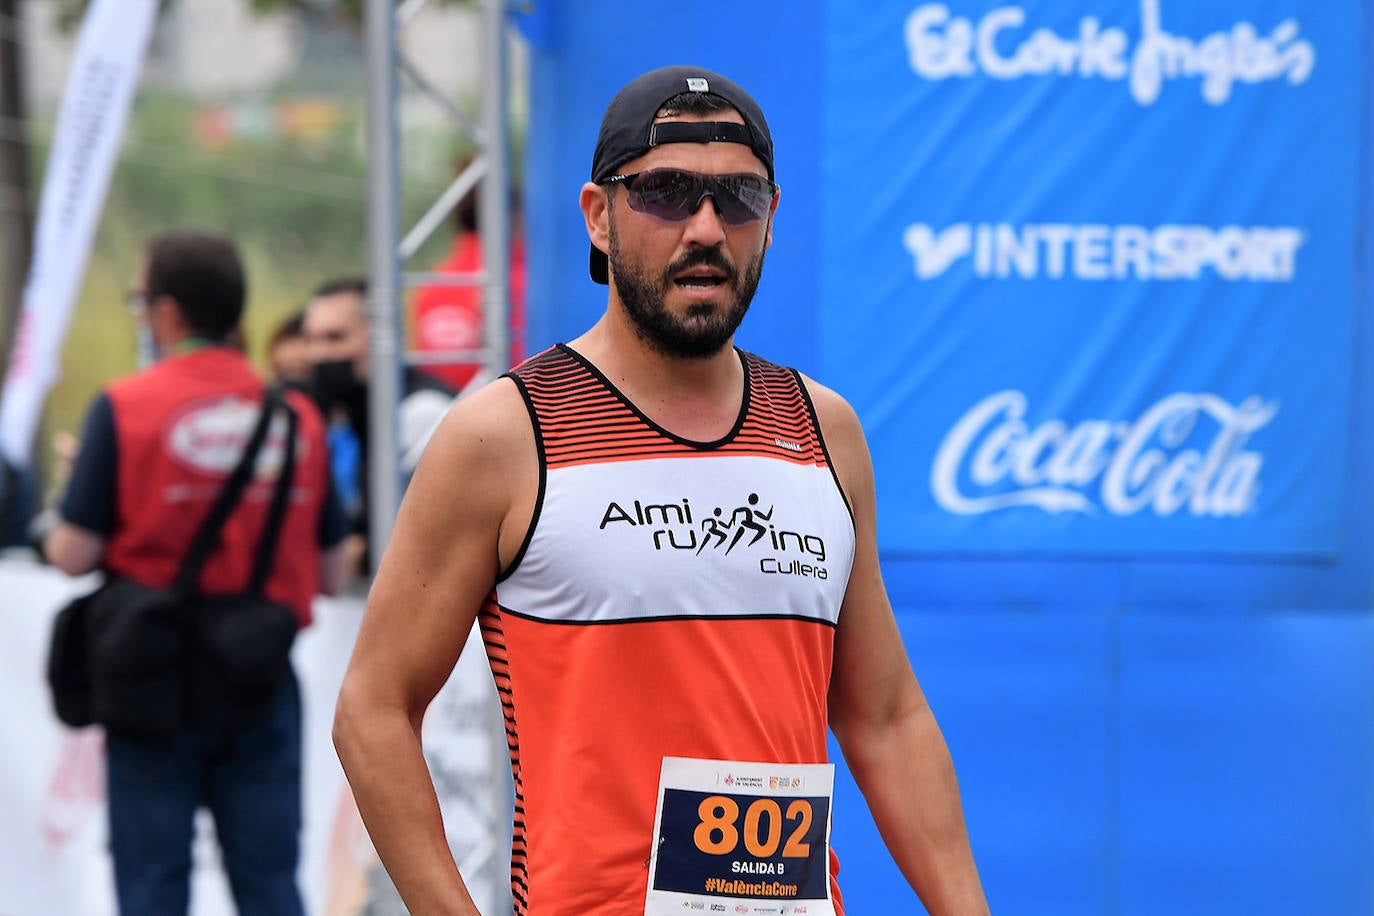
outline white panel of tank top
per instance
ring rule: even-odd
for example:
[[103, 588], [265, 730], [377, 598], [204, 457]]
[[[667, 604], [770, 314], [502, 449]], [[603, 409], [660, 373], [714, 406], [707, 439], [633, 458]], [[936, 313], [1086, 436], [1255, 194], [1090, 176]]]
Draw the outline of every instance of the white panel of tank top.
[[852, 521], [829, 469], [751, 456], [711, 456], [611, 462], [551, 469], [544, 501], [529, 548], [513, 575], [498, 587], [499, 604], [515, 613], [562, 622], [604, 622], [680, 616], [794, 616], [835, 624], [855, 552]]

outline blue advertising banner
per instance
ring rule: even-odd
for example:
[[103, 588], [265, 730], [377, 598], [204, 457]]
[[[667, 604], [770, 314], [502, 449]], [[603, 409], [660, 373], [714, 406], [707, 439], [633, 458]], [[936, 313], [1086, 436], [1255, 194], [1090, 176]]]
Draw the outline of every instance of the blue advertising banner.
[[1359, 0], [1212, 0], [1106, 0], [930, 3], [846, 0], [827, 4], [820, 341], [823, 378], [851, 400], [868, 430], [879, 486], [881, 541], [889, 551], [1334, 556], [1340, 550], [1352, 376], [1362, 15]]

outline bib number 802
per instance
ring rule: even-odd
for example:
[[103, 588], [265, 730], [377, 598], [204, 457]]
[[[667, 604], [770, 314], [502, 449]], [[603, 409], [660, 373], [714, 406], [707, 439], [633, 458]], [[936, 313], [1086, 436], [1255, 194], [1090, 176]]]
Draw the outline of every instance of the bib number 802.
[[803, 841], [813, 822], [814, 812], [809, 799], [793, 799], [787, 807], [785, 818], [779, 802], [771, 798], [758, 798], [750, 803], [744, 813], [742, 829], [739, 825], [740, 805], [732, 798], [720, 794], [704, 798], [698, 807], [699, 822], [693, 833], [694, 844], [703, 853], [720, 856], [735, 853], [741, 837], [749, 854], [759, 858], [770, 858], [776, 854], [782, 842], [784, 821], [796, 823], [782, 848], [782, 856], [804, 858], [810, 855], [810, 844]]

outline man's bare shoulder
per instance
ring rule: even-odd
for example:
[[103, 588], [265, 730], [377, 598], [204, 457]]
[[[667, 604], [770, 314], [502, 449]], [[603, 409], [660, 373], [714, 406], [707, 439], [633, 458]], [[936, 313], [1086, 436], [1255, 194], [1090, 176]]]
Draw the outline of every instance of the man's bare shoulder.
[[507, 448], [521, 448], [533, 442], [533, 432], [525, 402], [515, 382], [508, 377], [501, 377], [458, 400], [449, 410], [435, 434], [436, 444], [443, 441], [448, 448], [478, 446], [480, 451]]
[[873, 485], [872, 462], [860, 420], [853, 408], [842, 395], [802, 374], [802, 381], [814, 407], [826, 449], [845, 495], [856, 512], [867, 504]]
[[513, 554], [517, 538], [498, 533], [522, 531], [529, 519], [538, 486], [538, 464], [533, 427], [518, 387], [510, 378], [500, 378], [461, 399], [447, 413], [422, 456], [403, 501], [397, 527], [418, 542], [442, 541], [495, 559], [498, 551], [503, 565]]
[[524, 401], [515, 382], [503, 377], [462, 398], [451, 407], [435, 431], [420, 460], [408, 490], [426, 492], [431, 488], [448, 489], [461, 480], [472, 501], [509, 494], [511, 485], [524, 469], [537, 474], [534, 432]]
[[862, 427], [854, 409], [842, 395], [830, 388], [799, 372], [807, 393], [815, 408], [819, 422], [828, 444], [836, 445], [845, 440], [857, 439], [861, 443], [863, 439]]

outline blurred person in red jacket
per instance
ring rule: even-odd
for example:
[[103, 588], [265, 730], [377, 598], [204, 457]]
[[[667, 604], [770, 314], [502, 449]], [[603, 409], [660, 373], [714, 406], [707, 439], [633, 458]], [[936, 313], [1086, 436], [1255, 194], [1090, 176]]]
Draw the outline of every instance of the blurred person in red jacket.
[[[105, 387], [89, 408], [56, 524], [43, 540], [47, 560], [72, 576], [96, 570], [156, 588], [171, 587], [191, 541], [242, 454], [260, 413], [265, 385], [234, 339], [247, 294], [243, 268], [235, 245], [222, 235], [181, 229], [151, 239], [131, 297], [152, 364]], [[106, 754], [110, 846], [120, 913], [178, 914], [188, 911], [195, 814], [203, 806], [213, 814], [223, 863], [240, 913], [303, 914], [296, 881], [301, 820], [301, 707], [296, 680], [287, 677], [265, 719], [234, 731], [204, 731], [189, 727], [163, 739], [106, 730]], [[291, 496], [265, 590], [270, 599], [293, 609], [301, 626], [309, 624], [314, 594], [335, 594], [342, 584], [345, 517], [331, 484], [323, 421], [313, 402], [301, 392], [287, 392], [286, 402], [299, 418]], [[261, 531], [268, 522], [272, 486], [250, 486], [226, 522], [198, 582], [203, 595], [240, 592], [249, 580]], [[285, 436], [264, 443], [260, 466], [280, 459]]]
[[[435, 284], [418, 288], [413, 301], [414, 347], [421, 353], [480, 349], [483, 342], [483, 318], [480, 287]], [[520, 220], [521, 200], [518, 189], [512, 189], [510, 201], [511, 229], [508, 288], [510, 307], [508, 317], [509, 365], [513, 366], [523, 358], [526, 279], [525, 252]], [[455, 236], [449, 254], [431, 270], [438, 274], [474, 274], [482, 269], [483, 259], [476, 194], [469, 192], [454, 210]], [[433, 364], [421, 367], [423, 371], [443, 381], [460, 395], [491, 380], [496, 374], [483, 373], [479, 362]], [[458, 172], [468, 165], [463, 161]]]

